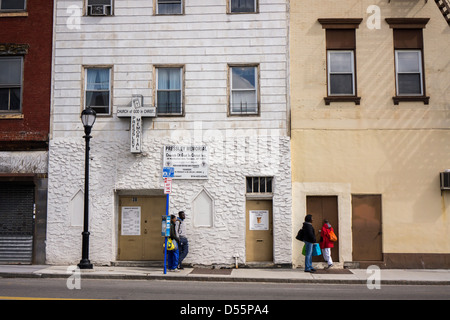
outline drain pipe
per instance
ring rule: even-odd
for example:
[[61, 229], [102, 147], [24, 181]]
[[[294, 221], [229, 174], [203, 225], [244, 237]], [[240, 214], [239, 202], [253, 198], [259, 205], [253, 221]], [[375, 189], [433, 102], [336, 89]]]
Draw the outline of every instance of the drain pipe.
[[239, 254], [235, 254], [233, 257], [235, 260], [235, 268], [238, 269], [238, 264]]

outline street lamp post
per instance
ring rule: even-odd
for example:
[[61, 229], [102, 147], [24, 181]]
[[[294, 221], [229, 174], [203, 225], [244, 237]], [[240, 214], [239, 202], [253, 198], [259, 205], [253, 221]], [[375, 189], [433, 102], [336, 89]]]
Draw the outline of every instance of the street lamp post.
[[96, 111], [89, 107], [82, 111], [81, 116], [81, 120], [84, 127], [85, 135], [84, 137], [86, 142], [85, 155], [85, 182], [84, 205], [84, 225], [82, 235], [82, 258], [78, 266], [81, 269], [93, 269], [93, 265], [90, 263], [89, 256], [89, 192], [89, 151], [90, 149], [89, 144], [91, 137], [90, 135], [92, 127], [95, 122], [96, 118]]

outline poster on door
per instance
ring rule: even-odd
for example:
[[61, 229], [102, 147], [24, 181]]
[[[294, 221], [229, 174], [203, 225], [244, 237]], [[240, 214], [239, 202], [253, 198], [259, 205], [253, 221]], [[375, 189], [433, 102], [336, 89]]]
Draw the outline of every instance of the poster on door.
[[250, 210], [249, 213], [249, 230], [269, 230], [269, 211], [267, 210]]
[[126, 236], [140, 236], [141, 234], [140, 225], [141, 227], [141, 207], [122, 207], [121, 235]]

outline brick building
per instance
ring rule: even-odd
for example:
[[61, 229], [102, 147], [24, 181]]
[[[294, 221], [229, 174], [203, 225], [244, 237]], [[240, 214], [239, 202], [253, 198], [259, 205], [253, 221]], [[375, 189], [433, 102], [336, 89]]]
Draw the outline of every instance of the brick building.
[[46, 227], [48, 150], [51, 86], [52, 34], [53, 26], [53, 1], [44, 0], [0, 1], [0, 263], [45, 263], [45, 243]]

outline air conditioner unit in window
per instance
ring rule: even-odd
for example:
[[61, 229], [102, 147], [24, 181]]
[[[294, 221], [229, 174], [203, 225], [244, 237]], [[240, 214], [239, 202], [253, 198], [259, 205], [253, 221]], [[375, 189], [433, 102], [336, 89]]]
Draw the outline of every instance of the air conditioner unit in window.
[[446, 170], [445, 172], [441, 172], [440, 175], [440, 180], [441, 192], [445, 190], [450, 190], [450, 170]]
[[107, 16], [111, 15], [111, 5], [102, 5], [98, 4], [100, 5], [88, 5], [88, 15], [91, 16]]

